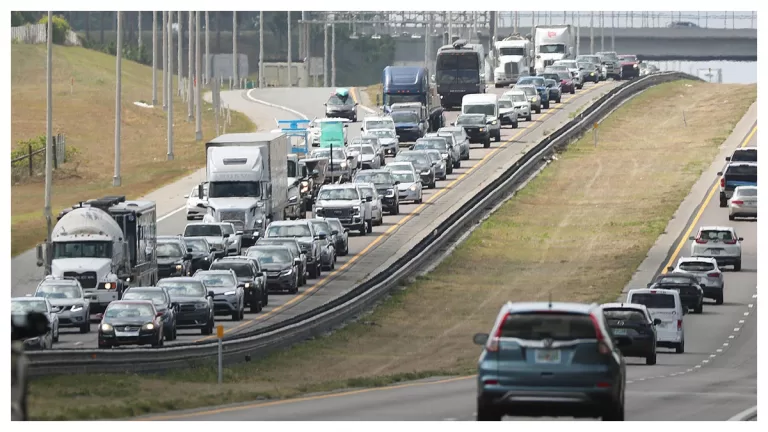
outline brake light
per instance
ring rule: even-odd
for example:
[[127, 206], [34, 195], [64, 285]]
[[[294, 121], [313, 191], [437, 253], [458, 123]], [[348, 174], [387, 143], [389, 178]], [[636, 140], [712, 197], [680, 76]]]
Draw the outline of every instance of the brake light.
[[597, 317], [594, 315], [590, 314], [590, 318], [593, 324], [598, 342], [598, 352], [602, 355], [607, 355], [611, 353], [610, 349], [604, 341], [603, 334], [600, 327]]
[[720, 182], [720, 187], [723, 188], [725, 187], [725, 182], [724, 177], [721, 177]]
[[678, 321], [677, 319], [677, 329], [678, 331], [682, 330], [683, 320], [679, 319]]
[[699, 237], [698, 236], [695, 240], [696, 243], [701, 244], [706, 244], [708, 241], [709, 240]]
[[487, 385], [496, 385], [498, 384], [498, 380], [484, 380], [484, 384]]
[[494, 334], [490, 337], [486, 346], [486, 350], [489, 352], [498, 352], [499, 348], [499, 341], [501, 334], [502, 327], [504, 323], [510, 314], [507, 312], [499, 323], [497, 328]]
[[609, 388], [611, 387], [611, 383], [607, 382], [598, 382], [596, 385], [596, 387], [601, 388]]
[[732, 200], [731, 202], [732, 204], [741, 205], [743, 204], [743, 201], [741, 200]]
[[712, 273], [708, 273], [707, 276], [710, 277], [719, 277], [720, 275], [720, 273], [714, 272]]
[[737, 240], [737, 239], [733, 238], [735, 239], [728, 240], [724, 240], [724, 243], [727, 244], [736, 244]]

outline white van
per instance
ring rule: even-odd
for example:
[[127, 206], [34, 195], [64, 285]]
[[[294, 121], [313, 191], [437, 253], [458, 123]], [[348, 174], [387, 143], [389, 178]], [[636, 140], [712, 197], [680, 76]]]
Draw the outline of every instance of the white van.
[[639, 304], [645, 305], [653, 319], [657, 318], [661, 320], [660, 324], [656, 326], [657, 338], [657, 346], [661, 347], [674, 348], [676, 353], [684, 353], [684, 322], [683, 317], [687, 312], [680, 299], [679, 292], [675, 290], [659, 289], [634, 289], [629, 291], [627, 299], [627, 303]]
[[498, 95], [491, 93], [486, 93], [482, 94], [470, 94], [463, 96], [461, 114], [485, 114], [487, 119], [487, 123], [491, 138], [494, 138], [496, 142], [500, 142], [500, 126], [498, 102]]
[[395, 125], [394, 121], [391, 117], [387, 116], [368, 116], [363, 119], [361, 130], [364, 133], [369, 133], [370, 130], [386, 129], [390, 129], [395, 132]]

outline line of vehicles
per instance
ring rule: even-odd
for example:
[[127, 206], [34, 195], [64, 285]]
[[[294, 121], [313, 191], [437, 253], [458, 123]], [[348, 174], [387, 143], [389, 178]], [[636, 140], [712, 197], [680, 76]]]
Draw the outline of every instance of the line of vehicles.
[[[541, 302], [533, 303], [507, 303], [502, 307], [490, 332], [476, 334], [473, 342], [484, 347], [478, 363], [477, 421], [499, 421], [504, 416], [542, 416], [597, 417], [607, 421], [623, 421], [626, 385], [626, 357], [642, 357], [647, 365], [656, 365], [658, 348], [669, 348], [680, 354], [685, 352], [684, 314], [703, 312], [704, 299], [713, 299], [716, 305], [724, 304], [725, 284], [723, 267], [732, 266], [734, 271], [741, 271], [741, 239], [733, 226], [700, 226], [692, 237], [689, 256], [680, 258], [644, 288], [630, 290], [624, 303], [590, 304]], [[739, 148], [728, 158], [720, 189], [730, 216], [757, 217], [757, 148]], [[753, 163], [756, 169], [748, 174], [741, 167]]]

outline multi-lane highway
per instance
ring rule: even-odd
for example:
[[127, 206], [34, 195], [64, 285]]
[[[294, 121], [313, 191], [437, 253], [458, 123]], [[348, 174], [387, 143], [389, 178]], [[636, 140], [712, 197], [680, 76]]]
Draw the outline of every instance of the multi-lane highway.
[[[659, 349], [658, 365], [646, 366], [641, 359], [627, 358], [626, 420], [725, 420], [757, 404], [757, 221], [728, 221], [727, 209], [719, 208], [714, 182], [681, 232], [680, 240], [670, 245], [672, 255], [668, 262], [674, 262], [680, 257], [689, 255], [690, 243], [688, 235], [702, 225], [732, 225], [744, 240], [742, 254], [743, 266], [740, 273], [727, 269], [725, 275], [725, 303], [718, 306], [708, 300], [702, 314], [685, 315], [686, 353], [676, 354], [671, 350]], [[376, 389], [369, 389], [289, 400], [259, 403], [148, 417], [157, 420], [371, 420], [474, 420], [476, 389], [474, 376], [430, 380]], [[742, 146], [757, 146], [756, 124], [739, 137]]]
[[[275, 323], [318, 306], [344, 293], [391, 263], [427, 233], [438, 218], [464, 199], [470, 197], [496, 173], [499, 167], [519, 156], [522, 151], [571, 119], [571, 115], [619, 84], [609, 81], [594, 85], [590, 83], [574, 95], [564, 95], [561, 104], [552, 104], [551, 108], [533, 116], [532, 122], [521, 122], [519, 129], [503, 128], [501, 141], [486, 149], [479, 145], [472, 144], [470, 157], [444, 181], [440, 181], [435, 190], [425, 189], [423, 205], [406, 204], [401, 206], [401, 214], [397, 216], [384, 215], [384, 224], [365, 236], [350, 234], [350, 255], [339, 258], [334, 271], [324, 272], [320, 279], [311, 280], [294, 295], [270, 295], [270, 305], [260, 314], [246, 314], [245, 321], [233, 322], [227, 317], [217, 317], [218, 322], [225, 326], [225, 334], [229, 335], [259, 326]], [[233, 109], [247, 113], [256, 109], [263, 117], [265, 107], [256, 100], [289, 108], [279, 119], [296, 118], [300, 114], [309, 118], [324, 116], [324, 104], [333, 89], [319, 88], [291, 89], [275, 88], [270, 89], [229, 92], [222, 92], [221, 99]], [[76, 330], [62, 329], [60, 340], [53, 348], [96, 348], [96, 325], [92, 324], [91, 334], [80, 334]], [[163, 215], [158, 220], [158, 235], [172, 235], [182, 233], [187, 222], [184, 210]], [[179, 330], [178, 339], [167, 345], [212, 339], [192, 330]], [[181, 190], [167, 202], [177, 203], [169, 208], [179, 208], [185, 205], [184, 195], [190, 191]], [[349, 124], [348, 132], [350, 140], [360, 135], [360, 123]], [[447, 122], [454, 121], [459, 113], [454, 111], [446, 114]], [[505, 89], [490, 89], [498, 94]], [[361, 108], [360, 117], [367, 115]], [[30, 285], [28, 291], [32, 291], [35, 285]]]

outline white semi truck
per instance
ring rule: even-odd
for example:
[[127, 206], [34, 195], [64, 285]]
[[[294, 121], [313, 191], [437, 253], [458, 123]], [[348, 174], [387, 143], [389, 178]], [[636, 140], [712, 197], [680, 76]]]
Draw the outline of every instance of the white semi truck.
[[46, 272], [56, 277], [70, 277], [78, 280], [90, 301], [92, 314], [103, 311], [110, 302], [121, 298], [121, 294], [128, 285], [141, 286], [153, 286], [158, 280], [156, 249], [156, 206], [154, 201], [126, 201], [124, 196], [109, 196], [103, 198], [86, 201], [62, 211], [58, 216], [58, 220], [52, 231], [50, 240], [36, 246], [38, 267], [46, 264]]
[[[254, 244], [271, 221], [285, 219], [287, 207], [301, 204], [296, 196], [288, 197], [288, 156], [290, 149], [288, 138], [284, 133], [263, 132], [227, 134], [218, 137], [206, 144], [206, 171], [208, 186], [207, 204], [198, 204], [207, 209], [206, 222], [230, 222], [234, 224], [241, 239], [241, 247], [246, 248]], [[197, 193], [202, 194], [202, 186]]]
[[530, 40], [518, 34], [514, 34], [509, 36], [502, 40], [495, 42], [494, 47], [494, 77], [495, 87], [497, 88], [516, 83], [519, 77], [529, 75], [531, 70], [533, 57], [532, 45]]
[[537, 74], [543, 73], [546, 68], [558, 60], [575, 58], [575, 35], [573, 25], [557, 25], [555, 26], [539, 26], [535, 27], [534, 36], [534, 50], [535, 60], [533, 73]]

